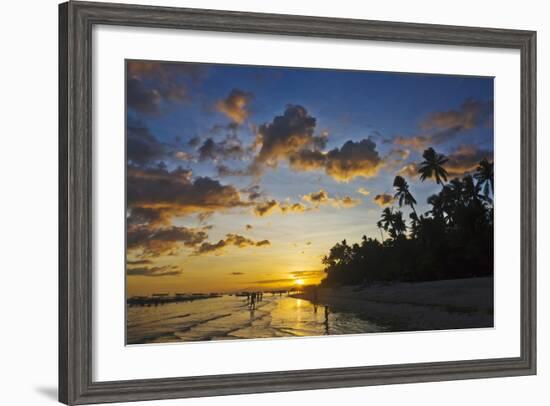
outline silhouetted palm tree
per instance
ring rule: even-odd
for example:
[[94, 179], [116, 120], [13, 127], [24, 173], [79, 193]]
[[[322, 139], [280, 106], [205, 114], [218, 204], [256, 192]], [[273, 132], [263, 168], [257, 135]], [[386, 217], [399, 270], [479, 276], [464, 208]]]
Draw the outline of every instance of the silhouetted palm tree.
[[447, 181], [448, 172], [442, 166], [449, 160], [442, 154], [438, 154], [434, 149], [430, 147], [424, 151], [423, 155], [424, 161], [420, 165], [418, 172], [422, 175], [420, 176], [421, 182], [428, 178], [432, 178], [433, 177], [438, 184], [442, 183]]
[[442, 194], [435, 194], [428, 197], [427, 202], [429, 204], [433, 207], [432, 208], [428, 213], [432, 215], [435, 218], [444, 218], [444, 201], [441, 195]]
[[[384, 208], [376, 224], [380, 231], [383, 242], [364, 236], [361, 244], [350, 245], [344, 240], [334, 245], [322, 260], [327, 276], [322, 283], [328, 286], [354, 285], [380, 281], [420, 281], [485, 276], [493, 276], [494, 243], [492, 199], [487, 196], [493, 191], [493, 164], [486, 160], [480, 162], [475, 174], [449, 180], [443, 165], [449, 160], [429, 147], [423, 154], [424, 159], [419, 170], [421, 181], [431, 178], [441, 185], [441, 190], [427, 199], [430, 210], [417, 216], [416, 209], [417, 202], [410, 192], [408, 182], [401, 176], [394, 177], [393, 186], [396, 190], [394, 198], [399, 201], [399, 207], [410, 206], [412, 210], [409, 215], [411, 223], [406, 223], [402, 211], [390, 207]], [[390, 237], [384, 242], [384, 231], [388, 232]]]
[[455, 206], [463, 202], [464, 198], [463, 193], [463, 185], [459, 178], [454, 178], [444, 187], [443, 191], [447, 194], [446, 198], [451, 202], [453, 202]]
[[393, 226], [391, 230], [390, 228], [390, 233], [394, 238], [405, 233], [407, 229], [405, 222], [403, 218], [403, 213], [400, 211], [396, 211], [393, 216]]
[[393, 211], [392, 209], [388, 207], [383, 210], [381, 218], [378, 224], [386, 231], [391, 228], [393, 227], [394, 215]]
[[463, 183], [462, 181], [463, 189], [463, 195], [467, 201], [471, 201], [477, 204], [484, 198], [480, 193], [481, 189], [481, 185], [480, 182], [475, 183], [471, 175], [467, 175], [467, 176], [463, 178]]
[[423, 220], [423, 218], [421, 214], [420, 218], [414, 215], [414, 213], [410, 213], [409, 217], [411, 218], [411, 223], [410, 230], [411, 230], [410, 234], [411, 238], [417, 238], [420, 232], [421, 226], [421, 220]]
[[484, 196], [488, 198], [489, 194], [490, 193], [494, 194], [494, 163], [488, 161], [485, 157], [479, 164], [474, 175], [479, 184], [483, 189]]
[[397, 191], [394, 197], [398, 200], [400, 208], [403, 204], [408, 205], [412, 208], [415, 218], [418, 218], [414, 205], [418, 203], [414, 198], [410, 192], [408, 184], [404, 178], [398, 175], [394, 178], [393, 187], [397, 189]]

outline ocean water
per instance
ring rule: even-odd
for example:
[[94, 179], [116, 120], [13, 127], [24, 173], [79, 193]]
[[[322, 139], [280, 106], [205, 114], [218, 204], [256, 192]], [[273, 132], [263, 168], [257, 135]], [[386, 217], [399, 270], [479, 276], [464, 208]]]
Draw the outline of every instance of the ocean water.
[[250, 309], [245, 298], [227, 295], [221, 297], [146, 307], [127, 307], [127, 344], [139, 344], [258, 338], [294, 337], [381, 332], [384, 328], [350, 313], [342, 313], [321, 305], [317, 306], [306, 300], [283, 296], [265, 294], [263, 300], [257, 303], [255, 309]]

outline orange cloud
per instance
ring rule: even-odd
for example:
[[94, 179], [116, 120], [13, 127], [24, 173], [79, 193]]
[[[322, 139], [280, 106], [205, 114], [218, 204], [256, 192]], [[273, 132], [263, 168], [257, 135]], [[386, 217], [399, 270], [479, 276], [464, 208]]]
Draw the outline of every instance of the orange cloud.
[[313, 192], [302, 197], [305, 201], [315, 204], [321, 204], [325, 203], [329, 201], [328, 193], [325, 190], [321, 189], [317, 192]]
[[392, 205], [395, 200], [393, 196], [388, 194], [379, 194], [374, 197], [373, 201], [378, 205], [381, 207], [384, 207]]
[[220, 112], [224, 114], [234, 122], [241, 125], [248, 117], [248, 112], [246, 108], [252, 98], [252, 94], [238, 89], [233, 89], [226, 99], [221, 100], [216, 103], [216, 109]]
[[418, 176], [418, 168], [416, 163], [411, 163], [404, 165], [397, 173], [398, 175], [407, 177], [412, 179]]
[[445, 165], [445, 168], [450, 176], [454, 176], [461, 177], [467, 174], [475, 171], [480, 161], [485, 158], [492, 162], [493, 158], [493, 152], [488, 150], [479, 149], [478, 147], [470, 145], [461, 145], [446, 157], [449, 159]]
[[324, 169], [326, 174], [338, 181], [347, 182], [357, 177], [369, 178], [377, 175], [383, 165], [383, 161], [376, 150], [376, 144], [370, 138], [359, 141], [348, 141], [340, 148], [336, 148], [326, 153], [320, 151], [302, 150], [290, 156], [289, 159], [290, 166], [295, 170], [307, 171], [312, 170]]
[[330, 204], [334, 207], [341, 208], [348, 208], [356, 206], [362, 202], [349, 196], [344, 196], [343, 198], [335, 197], [329, 197], [329, 194], [325, 190], [321, 189], [317, 192], [313, 192], [309, 194], [303, 196], [302, 199], [316, 206], [326, 204]]
[[170, 171], [163, 167], [151, 168], [140, 168], [133, 166], [128, 166], [127, 175], [127, 200], [131, 215], [138, 209], [136, 213], [141, 215], [144, 220], [148, 217], [158, 223], [166, 223], [171, 216], [183, 216], [191, 213], [221, 211], [237, 207], [246, 207], [252, 204], [242, 200], [236, 188], [230, 185], [223, 185], [216, 180], [206, 177], [192, 178], [191, 171], [180, 168]]
[[260, 247], [269, 246], [271, 243], [267, 240], [256, 241], [237, 234], [227, 234], [225, 239], [220, 240], [216, 243], [203, 242], [200, 246], [197, 247], [193, 253], [193, 255], [199, 255], [211, 253], [215, 252], [219, 253], [225, 248], [229, 246], [233, 246], [238, 248], [255, 247]]
[[394, 139], [394, 144], [412, 148], [416, 150], [421, 151], [434, 144], [441, 144], [451, 140], [461, 133], [485, 125], [490, 124], [493, 112], [493, 102], [484, 102], [472, 99], [467, 99], [458, 109], [431, 113], [421, 122], [420, 127], [423, 133], [410, 137], [405, 137], [399, 136]]
[[467, 130], [472, 129], [482, 124], [482, 120], [488, 116], [492, 111], [492, 103], [486, 103], [469, 98], [460, 107], [459, 109], [432, 113], [421, 123], [421, 128], [425, 130], [435, 128], [444, 129], [460, 127], [462, 129]]
[[266, 201], [262, 202], [258, 202], [253, 209], [254, 214], [261, 217], [270, 215], [275, 212], [279, 212], [283, 214], [292, 213], [300, 213], [306, 211], [307, 209], [303, 204], [299, 203], [293, 203], [279, 202], [273, 199]]
[[191, 64], [184, 64], [161, 62], [137, 61], [129, 61], [127, 64], [127, 84], [126, 92], [127, 104], [129, 108], [143, 113], [156, 115], [161, 113], [163, 103], [181, 103], [190, 99], [187, 88], [188, 82], [197, 80], [205, 69], [201, 65]]
[[361, 204], [361, 200], [357, 199], [353, 199], [351, 196], [347, 195], [340, 199], [335, 199], [334, 204], [336, 207], [340, 207], [349, 208], [354, 207], [360, 204]]
[[308, 149], [312, 148], [317, 149], [324, 147], [326, 140], [326, 133], [315, 137], [314, 132], [316, 123], [316, 119], [310, 115], [304, 107], [296, 105], [288, 105], [282, 116], [276, 116], [271, 123], [262, 124], [258, 129], [256, 144], [260, 147], [258, 154], [252, 166], [259, 172], [263, 166], [273, 167], [277, 167], [279, 160], [285, 160], [291, 155], [303, 149]]
[[399, 136], [394, 139], [394, 143], [401, 146], [413, 148], [414, 149], [420, 151], [428, 147], [431, 142], [431, 138], [428, 136], [418, 135], [420, 136], [409, 137], [405, 137]]
[[172, 226], [153, 230], [147, 226], [139, 225], [137, 226], [130, 226], [127, 231], [127, 248], [134, 255], [140, 257], [155, 257], [175, 254], [183, 247], [194, 247], [205, 241], [209, 237], [204, 228], [192, 228]]

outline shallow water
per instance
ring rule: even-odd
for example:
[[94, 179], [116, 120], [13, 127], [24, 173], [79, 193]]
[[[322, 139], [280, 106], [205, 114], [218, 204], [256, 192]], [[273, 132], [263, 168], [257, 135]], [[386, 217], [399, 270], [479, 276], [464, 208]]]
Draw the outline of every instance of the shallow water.
[[376, 324], [360, 318], [353, 314], [334, 311], [323, 306], [315, 306], [308, 301], [290, 297], [265, 295], [262, 301], [258, 302], [255, 309], [251, 310], [247, 304], [246, 298], [227, 295], [223, 297], [145, 307], [127, 307], [127, 344], [134, 344], [219, 340], [253, 338], [266, 338], [312, 336], [379, 332], [385, 330]]

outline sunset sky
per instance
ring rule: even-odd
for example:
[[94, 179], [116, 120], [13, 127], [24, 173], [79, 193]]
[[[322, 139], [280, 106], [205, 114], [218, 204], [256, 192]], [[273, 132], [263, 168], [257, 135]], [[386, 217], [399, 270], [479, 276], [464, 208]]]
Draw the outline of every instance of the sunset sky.
[[[292, 287], [299, 279], [307, 284], [318, 283], [323, 276], [321, 259], [337, 241], [359, 242], [363, 236], [381, 239], [376, 225], [383, 207], [394, 204], [392, 183], [396, 173], [406, 177], [421, 212], [427, 210], [426, 198], [440, 189], [433, 181], [420, 182], [415, 165], [422, 161], [422, 151], [429, 146], [449, 157], [446, 169], [453, 178], [474, 170], [481, 158], [493, 158], [493, 78], [290, 68], [127, 61], [127, 282], [129, 296], [165, 292], [227, 292]], [[402, 208], [407, 220], [410, 208]]]

